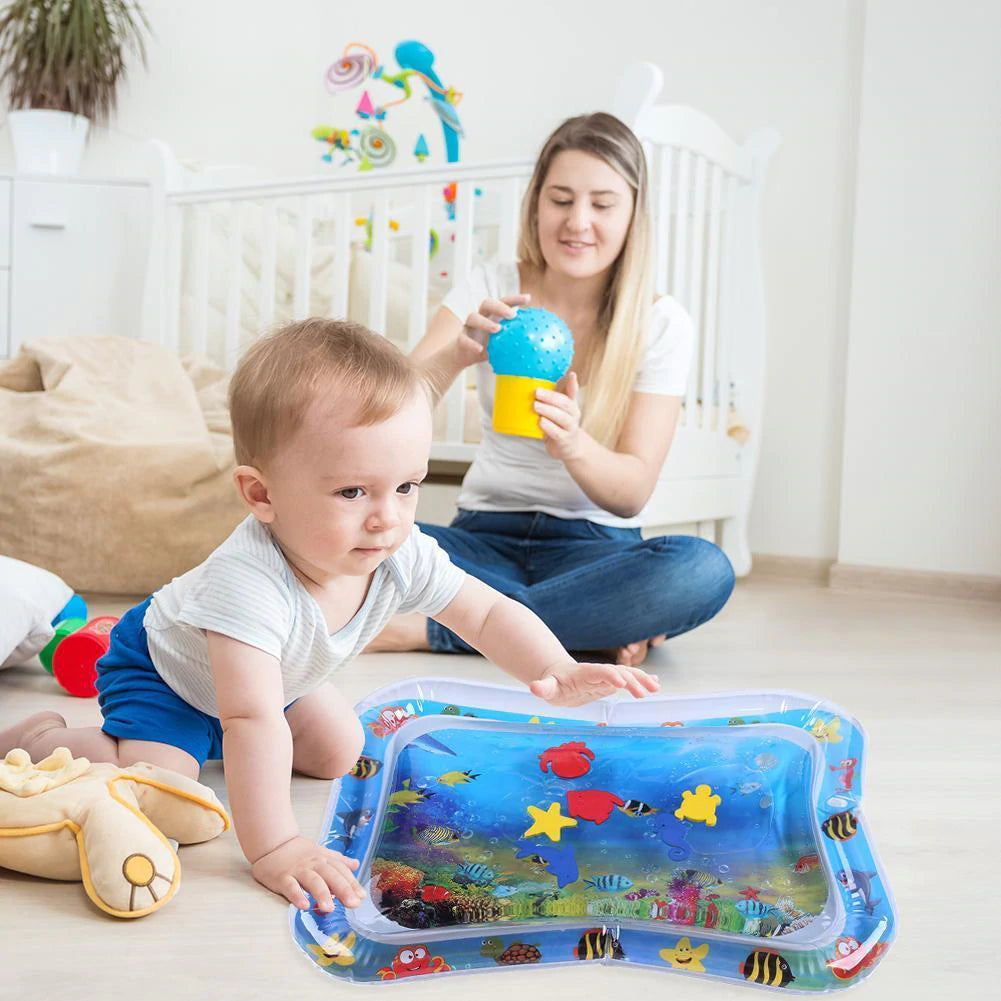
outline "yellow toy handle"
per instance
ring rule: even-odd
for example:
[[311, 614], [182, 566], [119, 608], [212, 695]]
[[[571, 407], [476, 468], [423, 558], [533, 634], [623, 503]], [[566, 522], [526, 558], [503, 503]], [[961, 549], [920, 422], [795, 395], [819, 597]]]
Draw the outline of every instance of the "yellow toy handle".
[[544, 437], [539, 422], [539, 416], [534, 409], [536, 389], [553, 389], [556, 383], [546, 380], [524, 376], [496, 375], [492, 428], [495, 432], [539, 439]]

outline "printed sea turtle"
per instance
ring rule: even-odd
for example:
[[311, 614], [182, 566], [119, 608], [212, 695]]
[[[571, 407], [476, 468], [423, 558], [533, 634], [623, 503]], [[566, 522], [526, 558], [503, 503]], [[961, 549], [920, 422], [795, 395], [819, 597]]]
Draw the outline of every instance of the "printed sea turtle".
[[505, 949], [500, 938], [492, 937], [484, 940], [479, 951], [481, 955], [494, 958], [499, 965], [519, 965], [539, 962], [542, 958], [538, 946], [521, 942], [514, 942]]

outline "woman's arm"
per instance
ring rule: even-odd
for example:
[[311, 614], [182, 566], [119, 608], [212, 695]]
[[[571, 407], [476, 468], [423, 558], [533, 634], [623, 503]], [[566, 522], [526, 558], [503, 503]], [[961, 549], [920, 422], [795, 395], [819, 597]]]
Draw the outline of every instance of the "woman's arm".
[[596, 505], [620, 517], [629, 518], [639, 513], [652, 494], [673, 440], [683, 397], [636, 392], [632, 394], [628, 412], [614, 450], [602, 445], [579, 427], [580, 413], [577, 401], [577, 376], [572, 372], [565, 383], [566, 393], [538, 389], [536, 409], [540, 416], [548, 453], [562, 460], [573, 479]]
[[498, 299], [487, 299], [463, 322], [446, 307], [442, 306], [435, 313], [424, 336], [413, 349], [410, 356], [421, 365], [431, 384], [437, 400], [442, 397], [462, 370], [485, 359], [486, 344], [490, 335], [500, 329], [495, 317], [507, 318], [515, 315], [515, 307], [528, 304], [529, 295], [517, 295]]

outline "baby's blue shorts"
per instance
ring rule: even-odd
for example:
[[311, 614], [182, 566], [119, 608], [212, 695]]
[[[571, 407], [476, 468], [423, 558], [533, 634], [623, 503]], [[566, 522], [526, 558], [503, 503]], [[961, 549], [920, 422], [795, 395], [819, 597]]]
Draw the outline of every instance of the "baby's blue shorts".
[[104, 717], [103, 732], [120, 739], [151, 741], [168, 744], [186, 751], [201, 765], [207, 760], [223, 758], [221, 721], [197, 709], [186, 702], [171, 689], [157, 672], [149, 655], [147, 635], [143, 622], [151, 597], [125, 614], [111, 631], [109, 651], [97, 662], [96, 685], [100, 707]]

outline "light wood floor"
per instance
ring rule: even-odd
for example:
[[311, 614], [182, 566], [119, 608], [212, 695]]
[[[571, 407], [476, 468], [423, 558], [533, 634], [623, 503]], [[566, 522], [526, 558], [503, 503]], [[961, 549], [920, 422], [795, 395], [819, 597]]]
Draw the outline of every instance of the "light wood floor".
[[[656, 651], [648, 664], [660, 675], [665, 695], [766, 688], [794, 690], [832, 699], [858, 715], [871, 738], [864, 791], [866, 814], [898, 905], [900, 932], [893, 950], [857, 996], [879, 999], [987, 998], [997, 990], [996, 914], [1001, 902], [1001, 800], [998, 783], [1001, 724], [1001, 606], [829, 590], [810, 584], [761, 577], [743, 582], [717, 621]], [[154, 1001], [161, 999], [316, 999], [348, 995], [353, 989], [318, 971], [293, 947], [283, 903], [253, 883], [232, 831], [214, 842], [182, 849], [183, 883], [178, 895], [160, 913], [132, 922], [115, 921], [91, 907], [80, 885], [54, 883], [0, 871], [0, 997], [61, 1000]], [[474, 977], [447, 977], [391, 988], [394, 997], [588, 999], [625, 991], [632, 997], [746, 998], [750, 987], [664, 973], [589, 965], [551, 969], [506, 969]], [[502, 683], [508, 678], [482, 660], [428, 655], [369, 655], [347, 670], [343, 687], [352, 701], [401, 678], [447, 674]], [[0, 726], [40, 708], [57, 708], [76, 726], [100, 722], [97, 703], [66, 697], [41, 670], [15, 669], [0, 673]], [[327, 797], [327, 782], [294, 779], [294, 804], [304, 832], [318, 835]], [[225, 798], [221, 767], [210, 764], [201, 778]], [[124, 611], [122, 602], [92, 603], [95, 613]]]

